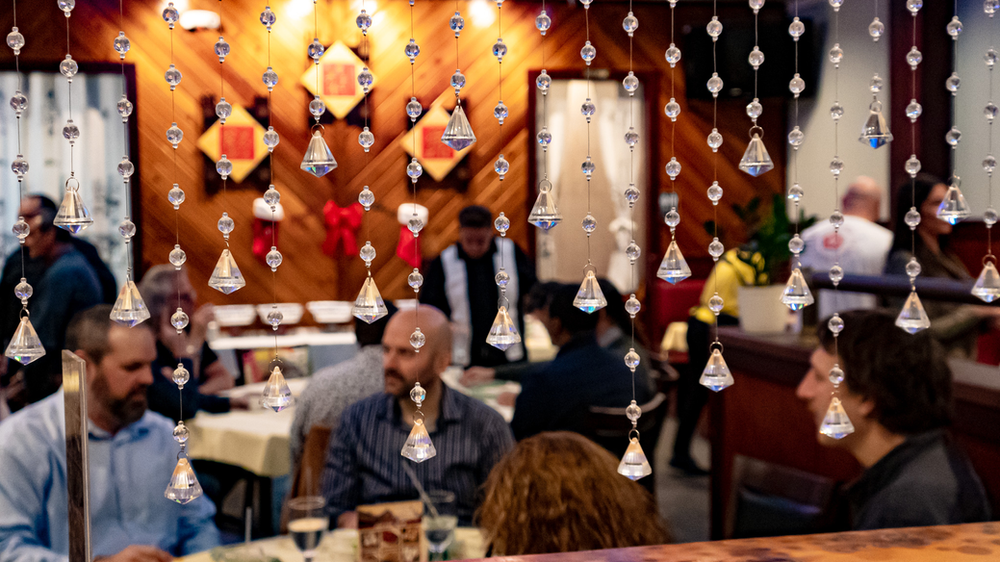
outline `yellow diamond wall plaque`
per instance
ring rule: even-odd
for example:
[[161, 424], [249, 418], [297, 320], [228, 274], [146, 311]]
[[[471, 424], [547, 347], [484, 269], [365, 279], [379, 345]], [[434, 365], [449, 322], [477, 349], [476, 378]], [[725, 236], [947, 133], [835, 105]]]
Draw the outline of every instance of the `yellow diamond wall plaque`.
[[263, 141], [264, 128], [241, 105], [233, 105], [232, 113], [226, 120], [226, 124], [222, 125], [218, 120], [201, 135], [196, 144], [213, 162], [219, 160], [224, 153], [232, 163], [233, 168], [230, 178], [237, 183], [241, 182], [264, 158], [268, 153], [267, 148]]
[[[338, 119], [344, 119], [364, 97], [364, 93], [357, 81], [357, 76], [365, 66], [364, 62], [342, 42], [338, 40], [324, 54], [319, 60], [319, 65], [311, 64], [301, 77], [300, 82], [311, 94], [319, 96], [324, 102], [328, 110]], [[373, 74], [372, 88], [377, 84], [378, 78]]]

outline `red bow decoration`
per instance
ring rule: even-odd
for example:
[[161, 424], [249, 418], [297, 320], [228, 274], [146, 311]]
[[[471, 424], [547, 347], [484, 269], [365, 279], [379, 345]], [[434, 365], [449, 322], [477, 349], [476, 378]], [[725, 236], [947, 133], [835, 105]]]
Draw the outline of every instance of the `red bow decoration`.
[[339, 208], [332, 199], [325, 204], [323, 212], [327, 232], [327, 236], [322, 246], [323, 252], [331, 257], [335, 255], [338, 245], [342, 245], [344, 255], [353, 255], [358, 253], [357, 238], [356, 233], [362, 224], [363, 208], [360, 203], [355, 202], [344, 208]]
[[415, 237], [406, 225], [401, 225], [401, 230], [399, 242], [396, 251], [396, 255], [412, 267], [416, 268], [421, 265], [421, 256], [419, 244], [419, 238]]

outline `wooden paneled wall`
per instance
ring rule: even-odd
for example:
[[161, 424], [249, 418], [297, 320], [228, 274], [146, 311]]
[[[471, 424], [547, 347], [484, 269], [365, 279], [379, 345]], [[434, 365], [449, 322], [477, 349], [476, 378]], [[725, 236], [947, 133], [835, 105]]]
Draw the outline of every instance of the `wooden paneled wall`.
[[[376, 193], [376, 203], [360, 233], [360, 244], [368, 237], [379, 253], [372, 270], [385, 298], [404, 298], [413, 294], [404, 282], [409, 267], [394, 255], [399, 233], [395, 209], [411, 197], [405, 168], [408, 158], [398, 143], [409, 127], [403, 108], [410, 96], [410, 66], [402, 51], [409, 34], [409, 5], [401, 0], [380, 0], [370, 38], [370, 67], [379, 80], [370, 98], [371, 128], [377, 140], [369, 156], [357, 144], [358, 127], [339, 121], [326, 126], [326, 139], [340, 166], [321, 180], [298, 169], [309, 138], [308, 94], [297, 82], [310, 63], [305, 48], [313, 36], [311, 15], [297, 19], [289, 14], [290, 1], [272, 2], [277, 19], [271, 40], [271, 62], [280, 79], [273, 93], [273, 125], [282, 138], [274, 153], [274, 175], [286, 213], [277, 244], [286, 258], [278, 271], [279, 300], [354, 299], [366, 271], [357, 255], [333, 260], [320, 251], [325, 235], [321, 210], [327, 200], [348, 206], [366, 184]], [[540, 8], [539, 3], [508, 1], [503, 7], [504, 39], [510, 51], [504, 61], [503, 95], [510, 112], [501, 136], [491, 111], [498, 97], [496, 60], [489, 52], [496, 38], [496, 24], [477, 29], [465, 0], [459, 6], [467, 22], [461, 38], [461, 67], [469, 82], [462, 94], [478, 140], [467, 158], [468, 182], [465, 192], [436, 187], [426, 173], [420, 184], [417, 201], [430, 209], [430, 221], [420, 238], [424, 257], [432, 257], [457, 238], [457, 214], [463, 206], [479, 202], [512, 218], [511, 237], [524, 247], [529, 241], [527, 212], [536, 191], [530, 182], [528, 150], [535, 150], [528, 112], [529, 72], [541, 68], [542, 39], [532, 23]], [[205, 159], [194, 144], [203, 131], [202, 98], [219, 95], [219, 64], [211, 49], [219, 34], [211, 31], [186, 32], [178, 27], [174, 32], [173, 57], [184, 77], [175, 94], [176, 121], [186, 135], [177, 152], [176, 180], [188, 194], [180, 214], [181, 243], [188, 253], [188, 270], [203, 300], [222, 304], [271, 301], [271, 271], [251, 256], [251, 203], [267, 186], [229, 183], [228, 194], [206, 195], [203, 183]], [[170, 34], [160, 15], [163, 2], [126, 0], [124, 29], [133, 46], [125, 61], [136, 65], [139, 156], [133, 158], [141, 172], [142, 266], [164, 263], [174, 242], [174, 211], [165, 196], [175, 177], [172, 151], [164, 136], [170, 124], [171, 96], [163, 77], [171, 57]], [[681, 194], [683, 219], [677, 235], [683, 251], [692, 258], [705, 255], [709, 237], [701, 225], [714, 214], [704, 190], [711, 184], [713, 155], [704, 140], [711, 128], [711, 103], [686, 103], [682, 68], [671, 74], [662, 54], [669, 43], [669, 10], [665, 2], [635, 4], [640, 23], [634, 50], [636, 72], [658, 77], [658, 112], [669, 98], [672, 74], [683, 111], [676, 127], [676, 152], [684, 168], [676, 187]], [[743, 101], [720, 102], [719, 128], [726, 140], [718, 155], [719, 179], [725, 190], [725, 202], [744, 203], [756, 193], [779, 192], [784, 185], [783, 107], [780, 102], [765, 103], [764, 124], [776, 170], [755, 180], [735, 167], [746, 145], [748, 124]], [[257, 19], [266, 1], [225, 0], [222, 32], [233, 49], [225, 63], [226, 100], [249, 108], [266, 90], [260, 78], [267, 64], [266, 31]], [[416, 95], [426, 108], [438, 100], [451, 110], [449, 79], [455, 68], [455, 38], [446, 26], [455, 9], [454, 2], [417, 0], [414, 23], [421, 54], [416, 63]], [[71, 19], [74, 58], [81, 62], [117, 62], [111, 43], [119, 29], [118, 3], [111, 0], [79, 1]], [[64, 55], [64, 19], [52, 0], [20, 12], [18, 24], [27, 41], [22, 61], [55, 66]], [[584, 8], [557, 3], [548, 6], [554, 24], [544, 43], [548, 71], [582, 70], [579, 54], [584, 32]], [[591, 11], [591, 39], [599, 52], [594, 68], [627, 69], [628, 43], [621, 26], [627, 4], [595, 2]], [[224, 209], [237, 221], [231, 244], [248, 286], [228, 298], [205, 286], [224, 243], [215, 223]], [[319, 39], [328, 46], [337, 40], [356, 47], [361, 39], [354, 21], [360, 2], [319, 0]], [[660, 114], [656, 118], [654, 192], [667, 189], [663, 165], [670, 157], [670, 121]], [[700, 30], [711, 17], [706, 8], [680, 5], [677, 11], [677, 30], [688, 24]], [[654, 274], [667, 236], [658, 212], [653, 223], [652, 247], [643, 249]], [[740, 241], [743, 229], [727, 204], [719, 207], [719, 221], [732, 238], [727, 245]], [[502, 185], [491, 168], [498, 153], [504, 153], [512, 168]], [[190, 9], [219, 10], [219, 1], [189, 0]], [[0, 28], [11, 27], [9, 11], [0, 12]], [[578, 217], [569, 217], [560, 228], [578, 228]], [[742, 2], [732, 17], [750, 17]], [[644, 204], [655, 205], [654, 194], [643, 194]]]

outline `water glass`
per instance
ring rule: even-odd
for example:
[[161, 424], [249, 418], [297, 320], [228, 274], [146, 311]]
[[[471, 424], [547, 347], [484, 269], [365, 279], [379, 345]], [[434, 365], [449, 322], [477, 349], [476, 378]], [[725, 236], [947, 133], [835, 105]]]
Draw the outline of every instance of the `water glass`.
[[455, 494], [451, 492], [431, 490], [427, 495], [434, 510], [429, 506], [425, 506], [425, 511], [422, 522], [432, 560], [444, 560], [444, 553], [454, 541], [454, 532], [458, 522]]
[[324, 533], [328, 528], [328, 518], [325, 512], [325, 499], [319, 496], [303, 496], [289, 500], [290, 516], [288, 526], [288, 531], [296, 546], [303, 554], [305, 562], [312, 562]]

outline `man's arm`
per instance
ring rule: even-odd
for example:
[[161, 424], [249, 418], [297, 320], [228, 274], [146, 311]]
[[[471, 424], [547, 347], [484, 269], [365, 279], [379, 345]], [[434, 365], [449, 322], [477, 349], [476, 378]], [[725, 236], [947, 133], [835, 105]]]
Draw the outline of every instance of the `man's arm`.
[[69, 557], [51, 550], [51, 534], [60, 532], [64, 529], [52, 529], [45, 509], [48, 492], [53, 486], [52, 478], [54, 459], [45, 457], [44, 447], [39, 447], [34, 452], [23, 440], [26, 435], [19, 438], [10, 431], [0, 431], [0, 522], [0, 562], [66, 562]]
[[336, 433], [332, 434], [321, 482], [321, 491], [327, 503], [327, 510], [331, 520], [335, 525], [341, 515], [355, 509], [358, 504], [361, 485], [357, 460], [357, 451], [358, 435], [361, 422], [359, 408], [353, 407], [344, 413], [341, 423]]
[[551, 401], [554, 394], [544, 380], [545, 374], [540, 372], [522, 380], [522, 389], [516, 400], [514, 415], [510, 425], [515, 439], [522, 440], [545, 430], [553, 414], [553, 407], [558, 406]]
[[490, 415], [484, 425], [480, 449], [483, 453], [479, 460], [477, 484], [481, 485], [485, 483], [488, 476], [494, 467], [515, 445], [514, 437], [510, 427], [504, 421], [500, 415], [490, 410]]
[[178, 549], [180, 554], [185, 555], [205, 551], [220, 545], [220, 534], [214, 522], [214, 518], [216, 511], [214, 504], [207, 496], [203, 495], [182, 507], [181, 517], [178, 525], [179, 535]]

